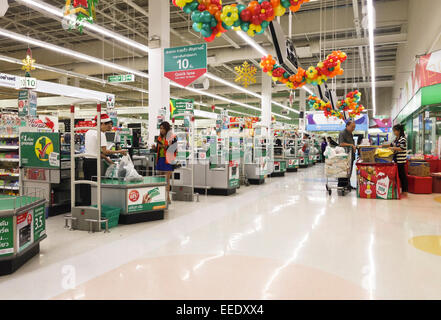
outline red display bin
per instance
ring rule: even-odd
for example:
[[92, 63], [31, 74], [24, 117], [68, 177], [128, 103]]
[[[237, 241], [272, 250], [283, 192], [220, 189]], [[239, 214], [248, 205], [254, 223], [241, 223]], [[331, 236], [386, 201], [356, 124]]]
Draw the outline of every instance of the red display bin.
[[361, 198], [372, 199], [383, 199], [388, 200], [397, 199], [401, 199], [401, 187], [399, 178], [397, 165], [394, 163], [365, 163], [357, 162], [357, 196]]
[[417, 194], [432, 194], [432, 185], [433, 181], [432, 177], [422, 177], [412, 176], [408, 175], [408, 188], [410, 193]]
[[441, 193], [441, 176], [439, 175], [433, 175], [432, 173], [432, 180], [433, 178], [432, 185], [432, 192], [435, 193]]
[[441, 160], [426, 160], [430, 165], [430, 173], [434, 173], [441, 172]]

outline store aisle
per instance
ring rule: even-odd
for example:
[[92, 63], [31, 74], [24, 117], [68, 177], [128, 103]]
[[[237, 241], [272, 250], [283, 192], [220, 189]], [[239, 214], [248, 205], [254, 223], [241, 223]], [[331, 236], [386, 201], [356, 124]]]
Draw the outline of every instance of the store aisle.
[[355, 192], [345, 197], [327, 196], [324, 185], [323, 166], [319, 165], [281, 178], [274, 178], [261, 186], [241, 187], [238, 194], [230, 197], [201, 197], [201, 203], [174, 202], [165, 221], [126, 226], [120, 226], [109, 234], [91, 234], [63, 229], [63, 217], [57, 217], [48, 219], [48, 238], [42, 244], [40, 256], [33, 259], [12, 275], [0, 278], [0, 299], [22, 298], [45, 299], [115, 299], [119, 298], [144, 299], [433, 299], [441, 299], [441, 256], [420, 241], [414, 248], [414, 236], [441, 236], [441, 203], [435, 201], [436, 196], [410, 196], [400, 201], [377, 201], [356, 199]]

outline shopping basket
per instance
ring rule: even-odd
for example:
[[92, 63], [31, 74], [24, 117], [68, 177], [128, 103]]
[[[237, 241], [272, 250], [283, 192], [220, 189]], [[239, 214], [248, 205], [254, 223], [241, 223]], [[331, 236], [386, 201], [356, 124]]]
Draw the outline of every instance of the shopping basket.
[[[114, 207], [110, 206], [102, 205], [101, 208], [101, 217], [104, 218], [108, 219], [108, 227], [109, 229], [117, 226], [119, 221], [119, 217], [121, 212], [121, 208]], [[105, 222], [101, 223], [101, 228], [104, 229], [105, 227]], [[97, 207], [95, 204], [93, 207]]]

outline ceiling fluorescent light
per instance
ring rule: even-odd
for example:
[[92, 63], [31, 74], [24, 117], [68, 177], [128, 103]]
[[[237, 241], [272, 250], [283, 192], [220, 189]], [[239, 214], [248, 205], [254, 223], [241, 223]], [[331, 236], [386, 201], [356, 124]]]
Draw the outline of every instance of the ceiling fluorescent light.
[[268, 54], [268, 52], [253, 39], [244, 32], [242, 31], [237, 31], [237, 34], [245, 41], [254, 48], [260, 53], [263, 55], [261, 56], [267, 56]]
[[259, 98], [261, 98], [261, 95], [236, 85], [232, 83], [218, 77], [212, 74], [208, 73], [205, 74], [206, 77], [230, 87], [231, 87], [237, 90], [253, 96]]
[[[149, 47], [139, 43], [128, 38], [117, 34], [105, 28], [99, 26], [95, 24], [84, 23], [83, 27], [89, 30], [100, 34], [106, 37], [111, 38], [117, 41], [130, 46], [139, 50], [145, 53], [149, 52]], [[63, 19], [69, 19], [66, 17], [64, 17], [63, 10], [59, 8], [52, 6], [47, 3], [39, 1], [33, 0], [17, 0], [18, 2], [29, 6], [34, 8], [38, 11], [42, 11], [46, 12]], [[72, 22], [75, 20], [71, 18]]]
[[[218, 82], [235, 89], [237, 90], [253, 96], [257, 98], [262, 99], [262, 96], [259, 94], [246, 89], [236, 85], [230, 82], [220, 78], [212, 74], [208, 73], [207, 72], [206, 77]], [[287, 110], [299, 113], [296, 109], [292, 109], [277, 102], [273, 100], [272, 99], [271, 103]]]
[[375, 57], [375, 45], [374, 40], [375, 42], [374, 35], [375, 24], [374, 17], [374, 11], [373, 0], [367, 0], [368, 18], [368, 26], [369, 36], [370, 56], [371, 74], [372, 98], [373, 112], [373, 116], [377, 115], [376, 114], [376, 80]]
[[261, 111], [259, 108], [246, 104], [232, 100], [228, 98], [224, 97], [214, 94], [200, 90], [189, 87], [185, 87], [181, 85], [174, 82], [170, 81], [170, 85], [190, 91], [201, 95], [205, 95], [213, 98], [216, 99], [225, 101], [229, 103], [235, 104], [246, 108], [255, 110], [260, 112]]
[[28, 37], [9, 31], [4, 29], [0, 29], [0, 35], [13, 39], [17, 41], [37, 46], [66, 55], [82, 60], [94, 63], [96, 63], [109, 68], [125, 72], [134, 74], [144, 78], [148, 78], [148, 74], [129, 68], [116, 64], [94, 57], [85, 54], [61, 47], [52, 44]]

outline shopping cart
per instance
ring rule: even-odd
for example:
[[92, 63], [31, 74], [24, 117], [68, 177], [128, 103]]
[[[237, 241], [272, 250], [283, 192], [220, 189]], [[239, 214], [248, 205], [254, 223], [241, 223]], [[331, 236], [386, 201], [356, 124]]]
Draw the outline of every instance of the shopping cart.
[[[330, 196], [332, 194], [332, 190], [336, 190], [341, 193], [342, 197], [346, 194], [346, 191], [350, 192], [350, 184], [349, 180], [351, 176], [352, 164], [352, 152], [348, 152], [343, 155], [338, 155], [332, 158], [325, 157], [325, 167], [326, 185], [326, 189]], [[338, 185], [339, 179], [343, 179], [341, 178], [348, 179], [348, 185], [343, 187]]]

